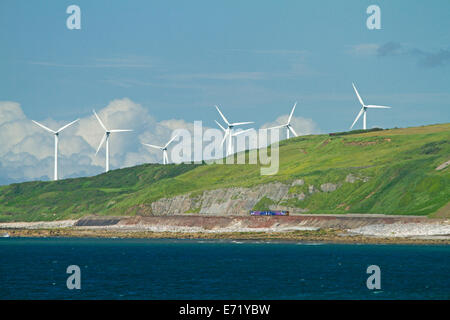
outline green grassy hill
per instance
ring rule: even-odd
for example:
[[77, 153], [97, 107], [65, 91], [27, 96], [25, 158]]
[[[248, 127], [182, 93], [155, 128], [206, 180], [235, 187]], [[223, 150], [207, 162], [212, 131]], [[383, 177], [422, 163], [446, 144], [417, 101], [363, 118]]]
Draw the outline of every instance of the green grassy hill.
[[[348, 134], [303, 136], [280, 142], [280, 166], [278, 174], [271, 176], [261, 176], [259, 165], [194, 165], [190, 164], [168, 165], [147, 164], [113, 171], [93, 177], [63, 180], [55, 182], [29, 182], [0, 187], [0, 221], [28, 221], [76, 218], [88, 214], [113, 215], [133, 215], [146, 213], [145, 208], [156, 200], [189, 192], [198, 193], [205, 190], [240, 186], [247, 187], [274, 181], [289, 183], [297, 179], [304, 179], [304, 185], [292, 186], [289, 191], [297, 194], [303, 192], [309, 195], [304, 200], [292, 199], [285, 205], [301, 208], [307, 208], [309, 213], [370, 213], [449, 216], [450, 180], [449, 169], [435, 170], [438, 166], [450, 159], [450, 123], [428, 126]], [[320, 186], [325, 183], [341, 184], [337, 191], [308, 194], [308, 185]], [[349, 174], [360, 178], [353, 183], [345, 182]]]

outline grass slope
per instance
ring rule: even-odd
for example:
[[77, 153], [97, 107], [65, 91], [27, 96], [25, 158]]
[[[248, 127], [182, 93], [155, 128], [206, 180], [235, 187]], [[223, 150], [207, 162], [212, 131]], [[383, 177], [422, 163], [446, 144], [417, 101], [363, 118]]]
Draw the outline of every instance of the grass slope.
[[[304, 179], [305, 185], [291, 187], [290, 192], [298, 194], [302, 192], [308, 195], [305, 200], [290, 199], [286, 205], [308, 209], [310, 213], [373, 213], [419, 215], [426, 215], [439, 212], [439, 216], [448, 216], [448, 201], [450, 192], [448, 168], [438, 171], [434, 168], [450, 159], [450, 123], [427, 126], [349, 134], [304, 136], [280, 142], [280, 166], [278, 174], [270, 176], [260, 176], [260, 165], [194, 165], [190, 164], [170, 165], [147, 164], [113, 171], [93, 177], [61, 180], [56, 182], [29, 182], [0, 187], [0, 221], [31, 221], [76, 218], [87, 214], [118, 215], [148, 214], [150, 204], [157, 199], [192, 192], [197, 195], [204, 190], [231, 187], [250, 187], [258, 184], [277, 181], [289, 183], [296, 179]], [[308, 186], [313, 185], [318, 189], [322, 183], [340, 183], [340, 188], [333, 192], [319, 192], [309, 195]], [[365, 182], [358, 180], [354, 183], [345, 182], [345, 178], [350, 173], [358, 177], [369, 179]]]

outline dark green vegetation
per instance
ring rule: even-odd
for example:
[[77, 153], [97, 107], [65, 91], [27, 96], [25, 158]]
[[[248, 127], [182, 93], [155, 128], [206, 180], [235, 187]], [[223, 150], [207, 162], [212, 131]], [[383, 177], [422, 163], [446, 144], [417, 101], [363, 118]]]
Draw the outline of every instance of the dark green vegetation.
[[[437, 125], [332, 136], [326, 135], [304, 136], [280, 142], [280, 166], [278, 174], [270, 176], [261, 176], [259, 165], [198, 165], [186, 164], [166, 166], [151, 164], [116, 170], [93, 177], [63, 180], [55, 182], [30, 182], [0, 187], [0, 221], [28, 221], [76, 218], [87, 214], [120, 215], [151, 214], [150, 204], [156, 200], [189, 192], [199, 196], [203, 190], [231, 187], [249, 187], [264, 183], [277, 181], [289, 183], [297, 179], [303, 179], [305, 184], [291, 187], [290, 193], [304, 193], [308, 196], [303, 200], [291, 199], [286, 205], [308, 209], [310, 213], [373, 213], [419, 215], [433, 214], [440, 209], [439, 216], [450, 216], [441, 210], [446, 207], [450, 194], [449, 169], [434, 170], [450, 158], [450, 124]], [[316, 188], [325, 183], [340, 184], [334, 192], [317, 192], [309, 195], [308, 186], [313, 184]], [[358, 178], [352, 183], [344, 181], [349, 174]], [[262, 198], [260, 205], [266, 208], [268, 199]]]
[[253, 210], [260, 211], [265, 211], [270, 210], [270, 205], [272, 205], [276, 203], [271, 199], [264, 196], [254, 207]]
[[365, 129], [367, 130], [361, 129], [349, 131], [341, 132], [330, 133], [330, 136], [338, 136], [354, 134], [365, 133], [378, 131], [382, 131], [384, 129], [380, 128], [373, 128], [369, 129]]

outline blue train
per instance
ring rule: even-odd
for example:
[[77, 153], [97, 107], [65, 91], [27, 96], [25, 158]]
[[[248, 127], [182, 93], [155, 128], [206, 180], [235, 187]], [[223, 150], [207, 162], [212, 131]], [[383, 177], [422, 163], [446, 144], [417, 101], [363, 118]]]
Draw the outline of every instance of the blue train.
[[255, 216], [289, 216], [289, 211], [250, 211], [250, 215]]

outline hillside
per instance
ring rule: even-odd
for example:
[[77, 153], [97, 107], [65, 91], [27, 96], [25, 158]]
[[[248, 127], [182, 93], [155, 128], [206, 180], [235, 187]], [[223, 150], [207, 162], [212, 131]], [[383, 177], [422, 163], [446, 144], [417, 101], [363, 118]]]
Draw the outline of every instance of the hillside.
[[29, 182], [0, 187], [0, 221], [28, 221], [70, 219], [92, 214], [105, 215], [154, 215], [180, 213], [201, 213], [210, 214], [245, 213], [248, 209], [287, 208], [293, 212], [316, 213], [368, 213], [414, 215], [449, 216], [450, 175], [448, 167], [440, 166], [450, 159], [450, 123], [436, 125], [360, 133], [355, 132], [333, 135], [315, 135], [298, 137], [280, 143], [280, 166], [278, 174], [271, 176], [260, 176], [260, 165], [194, 165], [190, 164], [170, 165], [149, 164], [112, 171], [93, 177], [70, 179], [53, 182]]

